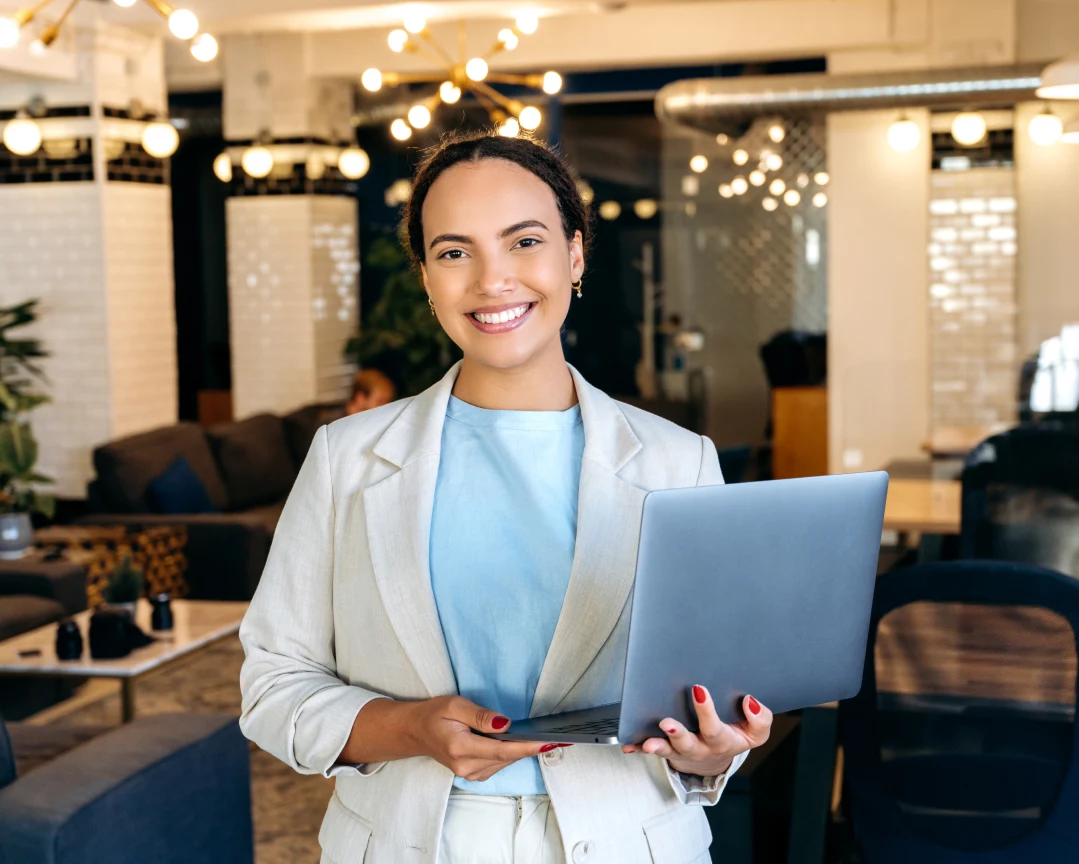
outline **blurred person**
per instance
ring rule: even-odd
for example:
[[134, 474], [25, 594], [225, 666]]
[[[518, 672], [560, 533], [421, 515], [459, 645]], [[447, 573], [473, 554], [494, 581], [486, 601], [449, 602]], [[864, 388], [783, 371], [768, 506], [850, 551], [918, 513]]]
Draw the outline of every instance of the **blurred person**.
[[769, 735], [773, 715], [750, 695], [743, 699], [744, 722], [723, 724], [705, 687], [691, 687], [699, 733], [668, 717], [644, 743], [617, 747], [493, 740], [480, 734], [507, 730], [513, 718], [610, 703], [620, 694], [641, 506], [645, 490], [723, 483], [712, 441], [607, 397], [565, 362], [560, 335], [574, 290], [579, 296], [590, 229], [588, 214], [563, 159], [540, 143], [490, 133], [446, 138], [418, 167], [405, 217], [410, 252], [421, 274], [432, 312], [464, 357], [427, 392], [321, 427], [282, 515], [266, 568], [240, 632], [246, 656], [241, 675], [243, 732], [300, 773], [336, 777], [336, 789], [319, 835], [324, 862], [456, 864], [460, 862], [595, 862], [708, 861], [709, 829], [700, 805], [716, 804], [730, 775]]
[[351, 396], [346, 405], [346, 414], [351, 415], [387, 404], [394, 400], [396, 393], [396, 389], [392, 381], [384, 374], [377, 369], [367, 368], [356, 372], [353, 378]]

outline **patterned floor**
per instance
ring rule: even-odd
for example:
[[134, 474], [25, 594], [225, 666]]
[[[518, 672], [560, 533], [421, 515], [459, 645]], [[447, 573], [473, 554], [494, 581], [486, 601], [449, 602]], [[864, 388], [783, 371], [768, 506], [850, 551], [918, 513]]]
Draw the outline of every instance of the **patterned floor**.
[[[298, 775], [281, 762], [252, 745], [252, 788], [257, 864], [317, 864], [319, 857], [317, 835], [322, 816], [333, 790], [333, 782], [322, 777]], [[136, 684], [136, 712], [140, 716], [181, 711], [212, 711], [240, 715], [239, 672], [243, 657], [239, 640], [233, 638], [195, 653], [190, 658], [146, 676]], [[118, 690], [68, 714], [62, 721], [95, 724], [117, 724], [120, 713]]]

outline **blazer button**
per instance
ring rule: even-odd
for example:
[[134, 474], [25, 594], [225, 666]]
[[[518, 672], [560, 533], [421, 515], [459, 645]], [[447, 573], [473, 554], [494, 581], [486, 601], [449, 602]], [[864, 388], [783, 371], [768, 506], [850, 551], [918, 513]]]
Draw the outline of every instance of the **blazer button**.
[[581, 841], [574, 845], [572, 852], [572, 861], [576, 864], [586, 864], [586, 862], [593, 860], [595, 845], [592, 841]]
[[540, 755], [545, 765], [552, 766], [560, 764], [563, 758], [563, 748], [559, 748]]

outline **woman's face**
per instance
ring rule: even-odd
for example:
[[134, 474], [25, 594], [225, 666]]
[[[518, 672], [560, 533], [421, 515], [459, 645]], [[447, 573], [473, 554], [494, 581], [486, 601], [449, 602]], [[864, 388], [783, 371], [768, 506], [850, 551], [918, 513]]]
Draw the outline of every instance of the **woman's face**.
[[572, 283], [580, 279], [584, 266], [580, 231], [567, 242], [553, 189], [531, 172], [507, 160], [488, 159], [454, 165], [438, 177], [427, 194], [421, 212], [425, 250], [423, 280], [442, 326], [470, 361], [503, 370], [524, 366], [553, 349], [561, 355], [560, 330], [568, 311]]

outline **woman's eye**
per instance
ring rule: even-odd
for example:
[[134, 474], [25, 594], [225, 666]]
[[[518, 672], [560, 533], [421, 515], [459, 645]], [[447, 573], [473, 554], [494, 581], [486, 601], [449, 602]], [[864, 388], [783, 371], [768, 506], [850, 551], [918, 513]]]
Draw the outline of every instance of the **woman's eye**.
[[457, 249], [450, 249], [440, 254], [438, 259], [455, 260], [461, 260], [459, 259], [465, 256], [463, 250]]
[[530, 237], [522, 239], [515, 245], [520, 248], [530, 248], [542, 242], [539, 238], [532, 238]]

